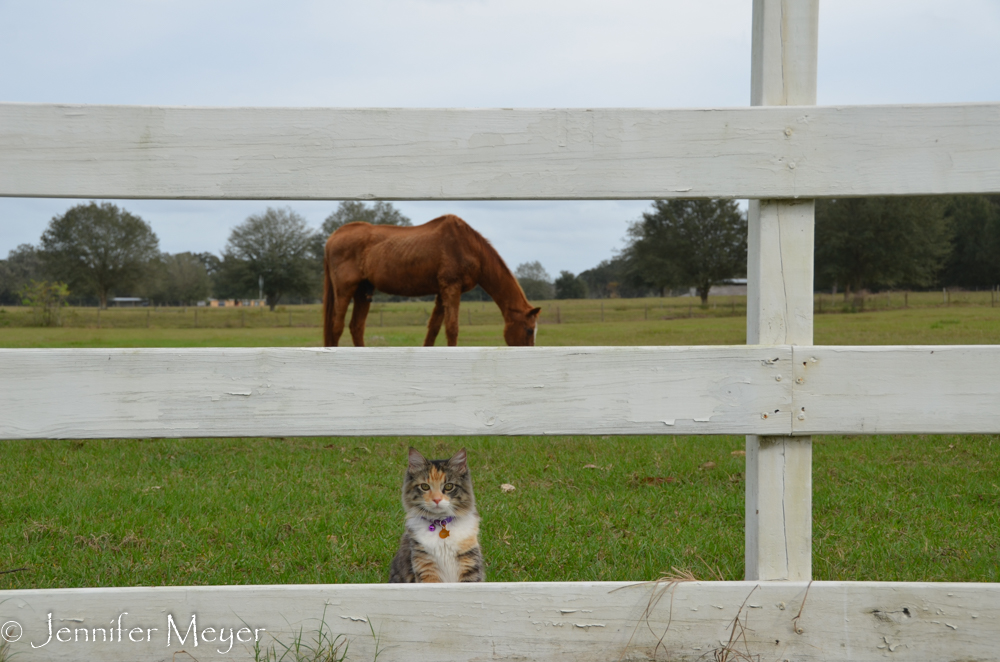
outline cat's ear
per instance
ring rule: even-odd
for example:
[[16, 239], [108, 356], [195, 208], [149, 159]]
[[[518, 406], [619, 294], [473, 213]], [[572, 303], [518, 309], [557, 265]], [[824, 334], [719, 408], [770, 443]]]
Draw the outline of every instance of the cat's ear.
[[426, 468], [427, 461], [421, 453], [411, 446], [409, 449], [408, 462], [408, 470], [412, 473], [418, 472]]
[[463, 448], [450, 458], [449, 463], [450, 468], [460, 473], [463, 473], [467, 471], [467, 453], [465, 448]]

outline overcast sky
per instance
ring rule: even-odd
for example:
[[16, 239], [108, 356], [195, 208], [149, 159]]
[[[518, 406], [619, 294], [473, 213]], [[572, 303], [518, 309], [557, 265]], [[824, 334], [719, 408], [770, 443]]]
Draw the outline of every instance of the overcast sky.
[[[294, 2], [162, 1], [0, 0], [0, 101], [117, 104], [227, 106], [542, 107], [712, 107], [749, 105], [751, 0], [384, 0]], [[821, 0], [818, 104], [918, 103], [1000, 101], [1000, 0]], [[578, 273], [613, 255], [628, 226], [650, 203], [641, 201], [527, 202], [395, 202], [416, 224], [444, 213], [457, 213], [490, 238], [511, 266], [538, 259], [553, 276], [564, 269]], [[164, 251], [221, 251], [233, 226], [266, 207], [267, 202], [133, 201], [117, 203], [150, 222]], [[49, 220], [79, 201], [74, 200], [0, 198], [0, 256], [21, 243], [36, 243]], [[337, 205], [333, 202], [284, 202], [316, 227]]]

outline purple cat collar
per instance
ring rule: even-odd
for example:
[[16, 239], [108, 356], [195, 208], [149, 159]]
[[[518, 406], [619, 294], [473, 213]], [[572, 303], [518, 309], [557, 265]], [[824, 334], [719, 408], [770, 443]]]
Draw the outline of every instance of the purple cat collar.
[[433, 532], [436, 530], [437, 526], [441, 526], [443, 527], [451, 523], [455, 519], [452, 515], [448, 517], [443, 519], [438, 519], [430, 520], [422, 516], [421, 519], [429, 523], [428, 527], [428, 531]]

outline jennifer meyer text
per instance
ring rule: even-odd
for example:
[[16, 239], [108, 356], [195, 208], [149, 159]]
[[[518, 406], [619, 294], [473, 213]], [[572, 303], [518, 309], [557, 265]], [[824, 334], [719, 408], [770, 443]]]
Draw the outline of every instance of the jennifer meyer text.
[[65, 646], [97, 646], [103, 643], [134, 647], [147, 646], [161, 646], [194, 650], [201, 646], [213, 646], [218, 654], [227, 654], [233, 649], [234, 643], [257, 644], [266, 628], [248, 625], [234, 626], [205, 625], [205, 619], [199, 624], [197, 615], [175, 619], [173, 614], [166, 614], [163, 621], [157, 624], [143, 623], [128, 619], [128, 612], [122, 612], [110, 620], [107, 625], [84, 625], [84, 617], [61, 618], [49, 612], [41, 623], [31, 624], [10, 620], [0, 625], [0, 638], [12, 645], [25, 639], [27, 629], [31, 633], [26, 641], [32, 649], [55, 648]]

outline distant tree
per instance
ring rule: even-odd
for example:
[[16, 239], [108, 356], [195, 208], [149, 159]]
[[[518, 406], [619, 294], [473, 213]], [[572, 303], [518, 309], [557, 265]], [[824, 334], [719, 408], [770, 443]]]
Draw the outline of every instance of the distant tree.
[[514, 274], [529, 300], [549, 300], [554, 298], [555, 291], [551, 277], [538, 261], [523, 263], [517, 267]]
[[41, 326], [59, 326], [61, 322], [61, 308], [66, 305], [66, 300], [69, 295], [69, 289], [63, 283], [33, 280], [22, 288], [22, 303], [32, 308], [35, 324]]
[[951, 247], [951, 220], [945, 216], [946, 199], [933, 197], [871, 197], [816, 200], [815, 269], [817, 287], [843, 288], [845, 299], [853, 292], [899, 286], [924, 287], [935, 285]]
[[221, 259], [217, 256], [209, 252], [204, 252], [200, 253], [191, 253], [204, 267], [209, 277], [213, 276], [221, 267]]
[[173, 303], [183, 305], [190, 305], [209, 296], [210, 280], [208, 271], [200, 255], [187, 252], [170, 255], [165, 253], [158, 258], [154, 276], [148, 290], [148, 295], [152, 300], [162, 303]]
[[585, 282], [569, 271], [563, 270], [555, 281], [555, 299], [583, 299], [587, 297], [587, 286]]
[[478, 302], [487, 302], [492, 301], [490, 295], [483, 290], [481, 286], [477, 284], [472, 290], [462, 293], [461, 298], [462, 301]]
[[694, 286], [705, 306], [712, 286], [732, 278], [746, 276], [747, 220], [732, 200], [655, 200], [652, 211], [643, 213], [642, 219], [631, 224], [628, 231], [629, 242], [622, 255], [625, 262], [624, 277], [637, 283], [644, 282], [663, 295], [667, 289], [679, 286]]
[[[211, 288], [212, 296], [222, 299], [256, 299], [259, 294], [258, 282], [261, 274], [256, 274], [248, 261], [224, 252], [215, 271], [211, 275]], [[309, 261], [315, 265], [315, 261], [310, 257]]]
[[245, 222], [233, 229], [224, 251], [220, 270], [225, 272], [224, 283], [246, 294], [257, 295], [258, 279], [263, 276], [263, 292], [272, 311], [283, 295], [307, 296], [315, 285], [315, 263], [309, 256], [313, 236], [302, 217], [290, 209], [274, 209], [269, 207], [263, 214], [250, 215]]
[[22, 290], [32, 281], [40, 281], [44, 279], [41, 257], [35, 247], [29, 244], [21, 244], [16, 249], [9, 251], [7, 260], [0, 260], [0, 305], [16, 305], [22, 302]]
[[41, 255], [45, 270], [52, 279], [65, 282], [73, 292], [97, 294], [101, 308], [106, 308], [108, 296], [112, 291], [120, 292], [139, 287], [150, 269], [150, 262], [158, 258], [158, 239], [148, 223], [142, 219], [110, 203], [98, 204], [92, 202], [71, 207], [64, 215], [53, 218], [41, 238]]
[[580, 273], [578, 277], [587, 287], [588, 296], [596, 298], [611, 298], [621, 296], [628, 296], [632, 294], [627, 284], [624, 293], [622, 286], [626, 279], [627, 265], [623, 257], [619, 255], [613, 258], [604, 260], [594, 267]]
[[950, 218], [953, 230], [952, 248], [948, 257], [941, 280], [944, 285], [955, 285], [967, 288], [990, 288], [1000, 283], [1000, 196], [954, 196], [947, 204], [945, 215]]

